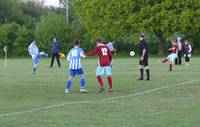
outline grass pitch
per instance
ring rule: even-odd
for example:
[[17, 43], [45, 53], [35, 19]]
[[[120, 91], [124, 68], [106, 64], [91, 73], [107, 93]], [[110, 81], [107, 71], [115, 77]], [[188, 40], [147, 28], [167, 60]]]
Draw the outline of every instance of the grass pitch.
[[[173, 72], [168, 72], [168, 64], [158, 64], [159, 58], [150, 58], [151, 75], [152, 81], [136, 81], [139, 75], [138, 68], [138, 58], [130, 57], [132, 58], [118, 58], [114, 59], [114, 63], [112, 71], [113, 75], [113, 93], [109, 93], [107, 81], [105, 77], [103, 79], [107, 90], [102, 93], [98, 93], [98, 85], [95, 77], [96, 59], [85, 59], [82, 61], [85, 72], [86, 82], [86, 87], [89, 91], [88, 95], [80, 93], [79, 77], [76, 77], [73, 82], [71, 89], [71, 93], [67, 96], [64, 92], [65, 90], [66, 76], [68, 72], [66, 60], [61, 60], [62, 68], [58, 68], [56, 63], [54, 68], [49, 68], [50, 59], [41, 59], [38, 68], [38, 73], [35, 75], [32, 74], [31, 69], [32, 63], [31, 59], [14, 59], [8, 60], [8, 69], [3, 68], [4, 61], [0, 59], [0, 126], [5, 127], [200, 127], [200, 121], [199, 119], [200, 115], [200, 71], [199, 67], [200, 59], [197, 57], [192, 59], [192, 64], [188, 66], [183, 65], [179, 66], [175, 66]], [[169, 88], [164, 86], [173, 86]]]

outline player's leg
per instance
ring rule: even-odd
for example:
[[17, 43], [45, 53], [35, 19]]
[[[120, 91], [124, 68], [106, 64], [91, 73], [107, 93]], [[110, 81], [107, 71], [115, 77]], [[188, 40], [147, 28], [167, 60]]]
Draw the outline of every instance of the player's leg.
[[178, 63], [178, 58], [176, 58], [175, 61], [175, 65], [179, 64]]
[[185, 59], [186, 65], [189, 65], [189, 57], [187, 53]]
[[182, 51], [178, 51], [178, 53], [179, 65], [183, 64], [182, 63]]
[[140, 76], [141, 77], [137, 80], [143, 80], [144, 79], [143, 74], [144, 76], [144, 65], [143, 61], [140, 60], [139, 63]]
[[168, 61], [168, 57], [166, 58], [165, 58], [160, 62], [165, 63]]
[[173, 54], [170, 55], [169, 60], [170, 60], [169, 67], [169, 71], [172, 71], [173, 69], [173, 65], [177, 57], [177, 55], [173, 53]]
[[173, 62], [171, 61], [170, 60], [169, 67], [169, 71], [172, 71], [173, 66]]
[[53, 66], [55, 55], [56, 54], [52, 53], [52, 57], [50, 67], [54, 67]]
[[56, 53], [56, 58], [58, 66], [61, 67], [60, 61], [59, 58], [60, 57], [59, 53]]
[[112, 79], [111, 74], [112, 76], [111, 72], [111, 68], [112, 67], [108, 66], [106, 68], [105, 66], [106, 72], [106, 74], [109, 85], [109, 91], [112, 92], [113, 92], [112, 81]]
[[188, 66], [190, 63], [191, 54], [188, 54]]
[[36, 74], [37, 68], [36, 70], [37, 64], [33, 64], [32, 71], [33, 74]]
[[36, 74], [37, 70], [37, 65], [39, 62], [39, 57], [35, 57], [34, 59], [33, 57], [33, 62], [32, 73], [35, 74]]
[[75, 75], [75, 74], [74, 70], [70, 69], [69, 72], [69, 77], [66, 83], [66, 88], [65, 93], [69, 93], [70, 89], [73, 79], [73, 78]]
[[145, 79], [148, 81], [150, 81], [150, 71], [148, 63], [148, 57], [144, 58], [143, 62], [144, 60], [144, 70], [145, 68], [147, 78]]
[[81, 77], [80, 80], [80, 87], [81, 87], [80, 91], [83, 93], [88, 93], [88, 92], [85, 88], [85, 80], [84, 73], [83, 69], [78, 69], [77, 72]]
[[103, 92], [105, 89], [101, 76], [104, 72], [103, 67], [98, 66], [96, 72], [96, 77], [98, 82], [100, 86], [100, 91], [98, 92]]

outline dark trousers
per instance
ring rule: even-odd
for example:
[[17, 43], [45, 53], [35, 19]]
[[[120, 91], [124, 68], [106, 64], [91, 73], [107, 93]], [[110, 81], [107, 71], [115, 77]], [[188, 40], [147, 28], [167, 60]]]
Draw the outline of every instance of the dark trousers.
[[187, 53], [185, 59], [185, 62], [190, 62], [190, 56], [189, 58]]
[[61, 67], [59, 58], [59, 56], [60, 58], [59, 53], [52, 53], [52, 58], [50, 67], [53, 67], [54, 60], [55, 56], [59, 67]]
[[182, 60], [181, 59], [182, 55], [182, 51], [178, 51], [178, 58], [175, 59], [175, 65], [179, 64], [180, 66], [182, 64]]

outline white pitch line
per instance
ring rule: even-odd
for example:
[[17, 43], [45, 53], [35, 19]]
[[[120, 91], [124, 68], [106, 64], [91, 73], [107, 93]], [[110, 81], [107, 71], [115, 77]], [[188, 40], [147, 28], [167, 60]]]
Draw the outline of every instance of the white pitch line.
[[135, 96], [139, 96], [144, 95], [150, 93], [156, 92], [161, 90], [175, 87], [187, 84], [194, 82], [196, 82], [200, 81], [200, 80], [189, 80], [191, 81], [180, 82], [182, 83], [177, 83], [173, 85], [170, 85], [156, 88], [148, 90], [141, 92], [136, 93], [123, 96], [119, 96], [107, 98], [105, 99], [101, 99], [97, 101], [81, 101], [71, 102], [59, 104], [47, 106], [45, 107], [35, 108], [28, 110], [21, 111], [8, 113], [2, 114], [0, 114], [0, 117], [4, 117], [9, 116], [18, 115], [28, 113], [42, 110], [46, 110], [54, 108], [62, 107], [68, 105], [85, 104], [90, 104], [106, 102], [112, 101], [113, 103], [113, 100], [117, 100], [131, 97]]

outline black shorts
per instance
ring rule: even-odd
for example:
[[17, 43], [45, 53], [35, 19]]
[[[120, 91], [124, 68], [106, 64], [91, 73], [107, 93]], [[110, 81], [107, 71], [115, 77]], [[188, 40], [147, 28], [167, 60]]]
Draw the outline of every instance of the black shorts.
[[148, 66], [148, 58], [144, 58], [141, 62], [141, 60], [139, 60], [139, 65], [146, 66], [144, 67]]

